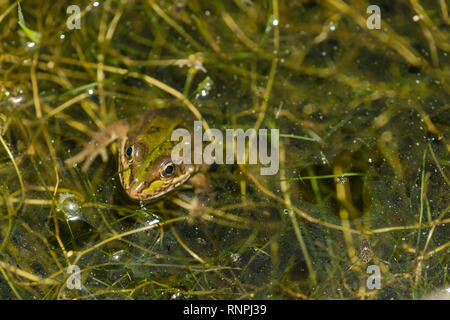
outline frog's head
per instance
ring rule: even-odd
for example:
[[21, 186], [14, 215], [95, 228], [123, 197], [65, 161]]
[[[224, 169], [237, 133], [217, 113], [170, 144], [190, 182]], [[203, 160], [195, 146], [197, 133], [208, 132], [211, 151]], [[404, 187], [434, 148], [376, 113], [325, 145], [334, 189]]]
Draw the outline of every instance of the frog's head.
[[172, 191], [185, 183], [194, 172], [194, 167], [187, 165], [174, 163], [171, 158], [171, 154], [173, 147], [179, 142], [170, 140], [173, 130], [179, 127], [179, 122], [173, 119], [164, 117], [154, 119], [140, 132], [133, 136], [127, 137], [120, 143], [119, 158], [119, 171], [120, 178], [123, 188], [131, 199], [139, 201], [154, 201]]

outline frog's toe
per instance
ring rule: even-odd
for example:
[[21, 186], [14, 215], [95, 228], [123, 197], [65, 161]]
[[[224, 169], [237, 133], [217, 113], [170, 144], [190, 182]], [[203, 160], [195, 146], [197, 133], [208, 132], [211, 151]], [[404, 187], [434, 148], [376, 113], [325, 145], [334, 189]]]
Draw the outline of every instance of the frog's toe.
[[65, 164], [70, 167], [75, 165], [76, 164], [80, 162], [82, 162], [85, 157], [84, 153], [78, 153], [78, 154], [72, 157], [65, 160]]
[[103, 162], [106, 162], [108, 159], [107, 151], [106, 148], [102, 148], [99, 153], [100, 153], [101, 157]]
[[102, 158], [104, 162], [108, 160], [107, 152], [105, 148], [104, 148], [93, 151], [91, 150], [85, 150], [68, 159], [65, 160], [65, 164], [68, 166], [73, 166], [78, 163], [83, 163], [82, 170], [84, 172], [86, 172], [89, 168], [95, 159], [100, 155]]
[[69, 166], [73, 166], [73, 162], [71, 158], [69, 158], [65, 160], [64, 163], [65, 165], [71, 167]]
[[94, 160], [96, 158], [88, 157], [84, 163], [82, 167], [82, 171], [84, 172], [88, 172], [87, 171]]
[[82, 167], [82, 171], [85, 172], [87, 171], [93, 162], [97, 157], [100, 154], [102, 157], [103, 159], [103, 155], [100, 149], [92, 154], [86, 157], [86, 159], [85, 159]]

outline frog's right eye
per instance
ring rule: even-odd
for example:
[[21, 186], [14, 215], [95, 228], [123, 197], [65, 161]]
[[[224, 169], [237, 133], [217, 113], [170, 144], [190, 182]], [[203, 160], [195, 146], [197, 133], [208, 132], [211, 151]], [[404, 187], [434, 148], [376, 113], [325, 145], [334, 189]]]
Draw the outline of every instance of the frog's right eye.
[[172, 160], [167, 160], [160, 165], [160, 176], [163, 178], [168, 178], [172, 177], [175, 173], [175, 165]]
[[147, 144], [144, 143], [140, 141], [138, 141], [134, 143], [125, 148], [125, 154], [129, 162], [134, 162], [136, 163], [142, 161], [147, 153], [148, 149]]

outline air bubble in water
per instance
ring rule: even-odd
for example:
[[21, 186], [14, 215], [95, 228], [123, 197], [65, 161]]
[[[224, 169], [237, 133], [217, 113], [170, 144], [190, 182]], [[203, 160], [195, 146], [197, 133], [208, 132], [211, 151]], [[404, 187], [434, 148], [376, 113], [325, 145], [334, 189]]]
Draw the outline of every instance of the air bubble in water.
[[81, 204], [74, 194], [70, 193], [60, 193], [59, 198], [58, 209], [62, 211], [68, 221], [78, 220], [82, 218], [81, 215]]
[[339, 176], [338, 178], [337, 176], [337, 180], [336, 178], [338, 184], [344, 184], [346, 182], [346, 178], [343, 176]]

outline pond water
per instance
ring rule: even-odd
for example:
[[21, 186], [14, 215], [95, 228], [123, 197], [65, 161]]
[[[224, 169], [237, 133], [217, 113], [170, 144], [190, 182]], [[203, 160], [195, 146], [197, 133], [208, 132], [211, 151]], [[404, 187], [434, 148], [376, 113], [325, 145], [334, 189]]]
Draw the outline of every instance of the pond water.
[[[63, 1], [17, 1], [0, 0], [0, 299], [419, 299], [449, 287], [450, 227], [449, 145], [450, 102], [450, 22], [445, 1], [378, 1], [378, 7], [367, 13], [368, 2], [355, 0], [293, 1], [211, 1], [189, 0], [165, 1], [74, 1], [70, 7]], [[82, 150], [96, 134], [122, 118], [133, 131], [145, 115], [174, 108], [184, 112], [169, 112], [174, 121], [202, 120], [203, 129], [216, 129], [223, 133], [225, 150], [225, 130], [267, 129], [268, 146], [277, 146], [269, 153], [279, 169], [262, 175], [261, 153], [256, 163], [215, 163], [202, 169], [203, 191], [186, 185], [155, 202], [131, 201], [122, 188], [118, 164], [121, 144], [113, 141], [85, 172], [79, 164], [66, 166], [66, 161]], [[145, 141], [160, 138], [150, 132]]]

